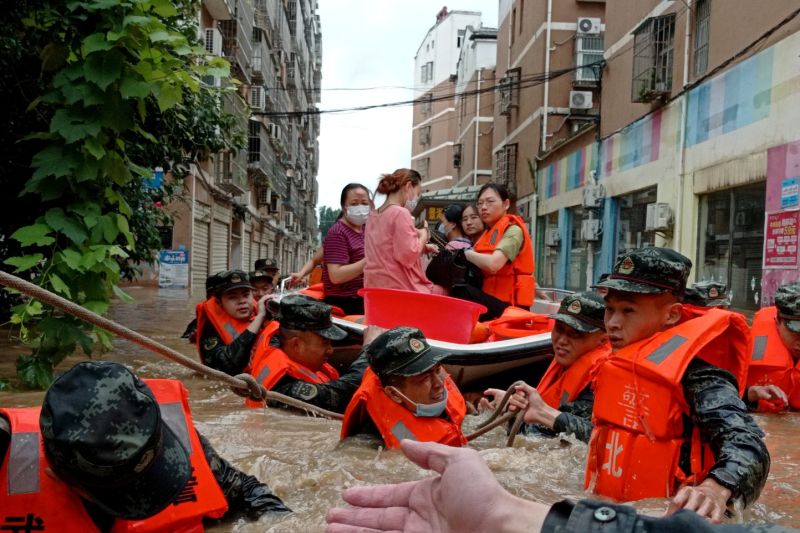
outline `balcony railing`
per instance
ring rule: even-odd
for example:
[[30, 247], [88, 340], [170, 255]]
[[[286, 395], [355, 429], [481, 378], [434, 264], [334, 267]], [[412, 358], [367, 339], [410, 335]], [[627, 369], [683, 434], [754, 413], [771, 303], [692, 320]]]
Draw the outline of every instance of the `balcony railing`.
[[252, 42], [254, 15], [250, 0], [236, 0], [236, 15], [234, 19], [219, 22], [219, 27], [223, 37], [223, 54], [232, 64], [234, 76], [245, 82], [250, 83], [250, 69], [253, 55]]

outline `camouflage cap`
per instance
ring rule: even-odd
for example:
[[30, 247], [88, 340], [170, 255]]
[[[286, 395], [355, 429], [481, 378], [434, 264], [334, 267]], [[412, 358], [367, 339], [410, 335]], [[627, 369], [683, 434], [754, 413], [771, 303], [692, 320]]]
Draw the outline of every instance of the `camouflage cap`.
[[779, 318], [783, 319], [788, 329], [796, 333], [800, 333], [800, 283], [795, 283], [784, 285], [778, 288], [775, 294], [775, 302], [777, 309]]
[[555, 314], [548, 315], [549, 317], [565, 324], [580, 332], [591, 333], [601, 330], [605, 330], [604, 320], [605, 306], [603, 298], [595, 292], [582, 292], [569, 295], [562, 300], [560, 306], [559, 311]]
[[706, 307], [729, 306], [731, 302], [727, 292], [727, 286], [723, 283], [715, 281], [702, 281], [694, 284], [685, 291], [683, 299], [685, 303], [701, 307]]
[[692, 264], [690, 260], [676, 251], [668, 248], [646, 247], [629, 251], [618, 256], [611, 272], [608, 278], [594, 286], [618, 291], [645, 294], [655, 294], [667, 292], [672, 292], [681, 296], [685, 290], [687, 280]]
[[254, 270], [268, 270], [266, 271], [272, 270], [277, 271], [279, 270], [277, 262], [273, 259], [267, 259], [263, 258], [255, 261], [254, 266]]
[[250, 281], [265, 280], [269, 283], [272, 283], [274, 279], [272, 275], [267, 273], [267, 271], [262, 269], [258, 269], [250, 272], [249, 277]]
[[380, 334], [366, 348], [367, 359], [370, 366], [379, 378], [391, 375], [407, 377], [417, 375], [428, 371], [445, 358], [447, 354], [437, 354], [431, 348], [424, 335], [419, 329], [410, 327], [397, 327]]
[[325, 338], [332, 340], [341, 340], [348, 336], [346, 332], [332, 323], [331, 316], [331, 307], [325, 303], [300, 294], [293, 294], [285, 297], [280, 300], [277, 319], [282, 327], [289, 329], [303, 331], [311, 331]]
[[160, 409], [150, 388], [124, 366], [110, 362], [81, 362], [55, 380], [45, 395], [40, 416], [40, 425], [45, 452], [55, 472], [67, 482], [78, 486], [94, 503], [113, 516], [128, 519], [143, 519], [158, 513], [174, 501], [191, 477], [191, 466], [187, 450], [162, 418]]
[[226, 292], [239, 288], [246, 288], [253, 289], [248, 274], [241, 270], [228, 270], [219, 272], [207, 278], [206, 283], [206, 294], [208, 299], [214, 295], [218, 296]]

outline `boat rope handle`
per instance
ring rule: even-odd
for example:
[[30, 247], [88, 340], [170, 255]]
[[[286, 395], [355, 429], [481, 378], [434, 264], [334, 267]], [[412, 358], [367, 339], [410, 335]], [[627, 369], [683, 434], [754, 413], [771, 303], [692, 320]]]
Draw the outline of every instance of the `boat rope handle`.
[[512, 447], [521, 426], [524, 421], [524, 410], [520, 410], [515, 413], [511, 412], [507, 412], [501, 415], [505, 409], [507, 404], [511, 397], [515, 392], [516, 387], [525, 383], [522, 381], [516, 381], [508, 387], [499, 405], [488, 419], [478, 426], [475, 431], [465, 437], [470, 441], [505, 423], [513, 419], [514, 421], [510, 430], [506, 444], [507, 447]]
[[[252, 381], [243, 378], [241, 374], [235, 377], [207, 366], [178, 352], [154, 340], [100, 315], [32, 283], [4, 271], [0, 271], [0, 284], [61, 310], [95, 326], [115, 334], [129, 341], [210, 378], [220, 381], [228, 385], [239, 395], [250, 397], [257, 401], [273, 401], [282, 403], [301, 410], [337, 420], [343, 420], [342, 415], [273, 391], [268, 391], [251, 377]], [[255, 394], [256, 388], [260, 394]]]

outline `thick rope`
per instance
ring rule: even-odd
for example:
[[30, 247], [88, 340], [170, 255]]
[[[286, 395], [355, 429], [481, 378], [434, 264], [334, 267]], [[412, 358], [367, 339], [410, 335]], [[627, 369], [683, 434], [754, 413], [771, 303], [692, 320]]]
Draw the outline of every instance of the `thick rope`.
[[488, 419], [478, 426], [475, 431], [466, 436], [466, 440], [471, 441], [493, 429], [504, 424], [513, 419], [514, 421], [509, 433], [506, 443], [506, 447], [512, 447], [521, 426], [524, 421], [524, 410], [520, 410], [516, 413], [510, 412], [501, 415], [505, 409], [508, 402], [515, 391], [516, 386], [525, 383], [522, 381], [517, 381], [509, 386], [502, 399], [499, 405]]
[[253, 394], [253, 384], [261, 388], [259, 400], [280, 402], [295, 408], [337, 420], [343, 420], [342, 415], [272, 391], [267, 391], [253, 380], [252, 383], [239, 377], [235, 377], [207, 366], [180, 353], [173, 349], [59, 296], [41, 287], [6, 272], [0, 271], [0, 284], [18, 291], [30, 297], [52, 306], [94, 325], [128, 340], [138, 345], [210, 378], [220, 381], [239, 391], [243, 394]]

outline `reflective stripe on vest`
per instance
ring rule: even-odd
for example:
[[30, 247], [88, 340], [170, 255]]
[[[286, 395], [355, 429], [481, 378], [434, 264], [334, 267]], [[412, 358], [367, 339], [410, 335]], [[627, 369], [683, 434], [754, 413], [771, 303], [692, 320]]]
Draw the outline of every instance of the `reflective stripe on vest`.
[[746, 322], [740, 314], [712, 308], [706, 313], [644, 340], [628, 345], [611, 356], [599, 369], [595, 383], [594, 426], [590, 442], [585, 481], [587, 487], [593, 486], [595, 493], [621, 501], [671, 496], [681, 482], [701, 482], [714, 460], [709, 447], [701, 443], [699, 431], [693, 432], [691, 454], [691, 472], [684, 474], [679, 465], [681, 448], [685, 442], [683, 421], [689, 410], [684, 397], [681, 381], [688, 365], [696, 356], [733, 373], [741, 383], [750, 358], [751, 344]]
[[367, 418], [371, 419], [381, 435], [387, 448], [397, 448], [403, 437], [424, 442], [432, 441], [453, 446], [464, 446], [467, 442], [460, 428], [466, 413], [466, 405], [463, 397], [449, 376], [445, 380], [448, 396], [445, 409], [448, 419], [441, 417], [417, 417], [402, 405], [395, 402], [386, 395], [380, 381], [370, 367], [364, 373], [361, 385], [354, 395], [345, 412], [340, 438], [344, 438], [359, 432]]
[[[789, 407], [794, 410], [800, 410], [800, 361], [795, 361], [791, 353], [781, 339], [776, 321], [777, 313], [777, 308], [773, 306], [762, 309], [756, 313], [752, 326], [752, 333], [754, 337], [752, 354], [747, 381], [747, 386], [766, 385], [775, 385], [782, 389], [787, 395], [789, 400]], [[758, 405], [758, 411], [774, 412], [784, 410], [783, 402], [759, 400]]]
[[39, 434], [32, 432], [28, 433], [12, 433], [11, 438], [8, 471], [8, 489], [7, 494], [11, 496], [21, 494], [39, 493], [40, 466], [40, 451], [38, 443]]

